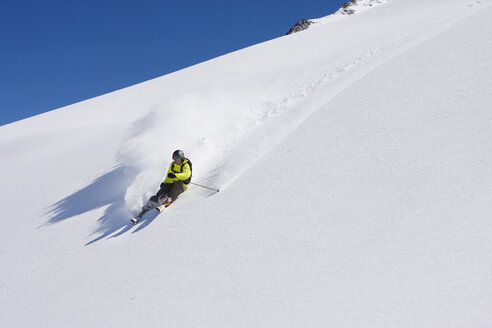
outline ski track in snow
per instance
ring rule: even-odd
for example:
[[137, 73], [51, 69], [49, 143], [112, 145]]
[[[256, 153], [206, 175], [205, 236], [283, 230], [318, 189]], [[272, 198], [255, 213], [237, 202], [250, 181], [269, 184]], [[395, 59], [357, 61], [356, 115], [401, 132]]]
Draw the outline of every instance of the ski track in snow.
[[[258, 123], [267, 118], [276, 114], [286, 112], [290, 106], [294, 106], [305, 97], [309, 95], [325, 85], [335, 80], [345, 73], [356, 67], [369, 64], [373, 59], [387, 55], [383, 61], [369, 67], [362, 73], [357, 75], [353, 80], [354, 81], [360, 78], [369, 71], [375, 68], [384, 62], [416, 46], [420, 43], [432, 37], [446, 28], [454, 25], [456, 21], [451, 22], [454, 24], [439, 29], [439, 24], [447, 21], [451, 21], [457, 17], [459, 21], [474, 13], [463, 14], [463, 10], [470, 9], [475, 7], [484, 1], [474, 0], [464, 7], [456, 10], [452, 12], [436, 18], [431, 22], [416, 29], [410, 33], [408, 33], [393, 41], [385, 43], [384, 45], [370, 49], [361, 55], [351, 59], [346, 59], [344, 64], [335, 67], [322, 70], [321, 74], [305, 85], [301, 87], [292, 94], [284, 97], [280, 100], [274, 101], [268, 104], [268, 109], [261, 115], [256, 115]], [[398, 51], [398, 47], [403, 47], [403, 50]], [[433, 27], [436, 30], [432, 31]]]

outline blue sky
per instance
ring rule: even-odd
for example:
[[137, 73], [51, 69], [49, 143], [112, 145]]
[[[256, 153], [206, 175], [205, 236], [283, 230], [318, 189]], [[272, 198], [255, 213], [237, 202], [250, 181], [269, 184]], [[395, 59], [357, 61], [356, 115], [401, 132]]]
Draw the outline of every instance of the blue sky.
[[16, 1], [0, 1], [0, 126], [5, 124], [136, 84], [216, 57], [248, 46], [282, 36], [300, 19], [321, 17], [336, 11], [346, 0], [221, 1], [217, 0], [195, 1], [100, 0]]

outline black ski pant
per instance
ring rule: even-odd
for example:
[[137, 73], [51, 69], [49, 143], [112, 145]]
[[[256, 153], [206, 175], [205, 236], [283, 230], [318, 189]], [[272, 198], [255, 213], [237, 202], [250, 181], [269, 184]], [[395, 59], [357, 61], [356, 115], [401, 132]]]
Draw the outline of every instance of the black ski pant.
[[171, 203], [175, 201], [179, 196], [179, 195], [185, 191], [185, 184], [181, 181], [177, 181], [173, 183], [165, 183], [161, 184], [161, 187], [159, 191], [153, 196], [149, 199], [155, 202], [158, 202], [158, 199], [167, 196], [171, 198]]

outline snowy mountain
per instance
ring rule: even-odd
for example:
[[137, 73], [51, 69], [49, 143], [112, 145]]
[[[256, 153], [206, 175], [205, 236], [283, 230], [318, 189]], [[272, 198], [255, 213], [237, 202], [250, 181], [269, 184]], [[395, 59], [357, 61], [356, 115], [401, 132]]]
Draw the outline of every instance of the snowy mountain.
[[[353, 15], [337, 15], [301, 33], [279, 38], [122, 90], [0, 127], [0, 191], [2, 234], [0, 241], [0, 327], [458, 327], [488, 327], [492, 325], [492, 150], [492, 93], [490, 64], [492, 56], [492, 0], [392, 0]], [[193, 185], [168, 209], [134, 227], [128, 222], [148, 197], [159, 187], [175, 149], [183, 149], [193, 163], [193, 182], [221, 189], [219, 194]]]
[[288, 35], [302, 31], [308, 29], [311, 25], [315, 24], [324, 23], [340, 18], [341, 15], [351, 15], [365, 11], [372, 8], [374, 6], [391, 1], [389, 0], [350, 0], [343, 5], [339, 10], [334, 13], [324, 17], [316, 19], [303, 19], [296, 23], [285, 35]]

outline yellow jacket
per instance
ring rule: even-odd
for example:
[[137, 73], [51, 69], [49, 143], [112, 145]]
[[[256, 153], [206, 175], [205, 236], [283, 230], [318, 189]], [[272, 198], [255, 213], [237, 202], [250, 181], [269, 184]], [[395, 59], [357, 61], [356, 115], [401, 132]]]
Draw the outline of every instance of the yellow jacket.
[[[165, 178], [164, 183], [173, 183], [176, 181], [182, 180], [185, 184], [185, 188], [186, 188], [192, 173], [190, 165], [188, 159], [185, 159], [182, 163], [178, 165], [173, 161], [170, 165]], [[170, 173], [174, 173], [177, 177], [174, 179], [169, 178], [168, 175]]]

